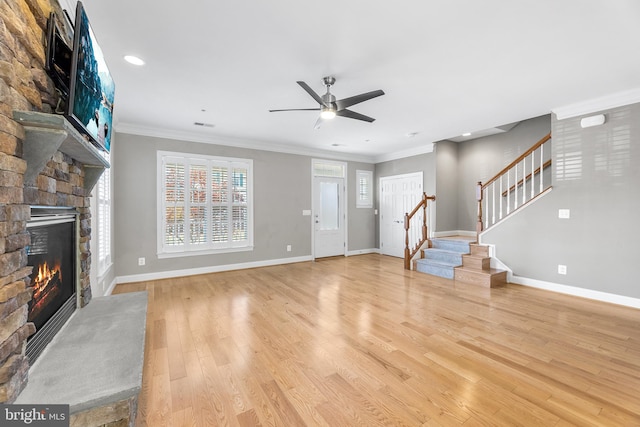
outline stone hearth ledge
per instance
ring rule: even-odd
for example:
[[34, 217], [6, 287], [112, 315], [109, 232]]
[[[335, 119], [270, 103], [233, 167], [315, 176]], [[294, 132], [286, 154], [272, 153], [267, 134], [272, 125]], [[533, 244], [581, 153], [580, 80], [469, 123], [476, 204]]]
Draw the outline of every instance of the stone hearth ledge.
[[142, 383], [147, 303], [147, 291], [142, 291], [95, 298], [85, 307], [76, 311], [30, 369], [28, 384], [14, 403], [21, 404], [69, 404], [71, 418], [80, 413], [108, 406], [121, 406], [122, 401], [130, 400], [134, 407], [128, 409], [135, 418], [135, 407]]

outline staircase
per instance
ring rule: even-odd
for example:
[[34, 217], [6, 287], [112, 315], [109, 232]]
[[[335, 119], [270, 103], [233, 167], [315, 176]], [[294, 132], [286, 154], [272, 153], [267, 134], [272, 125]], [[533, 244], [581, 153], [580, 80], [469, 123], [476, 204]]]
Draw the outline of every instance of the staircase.
[[494, 269], [490, 267], [489, 247], [484, 245], [479, 245], [475, 243], [470, 243], [470, 253], [462, 255], [462, 266], [456, 267], [454, 273], [454, 277], [455, 281], [461, 283], [474, 284], [491, 288], [501, 286], [507, 284], [507, 272], [503, 270]]
[[421, 258], [414, 260], [414, 270], [428, 274], [449, 279], [453, 279], [457, 282], [478, 285], [486, 287], [497, 287], [507, 283], [506, 271], [499, 270], [490, 268], [490, 258], [488, 254], [488, 246], [479, 245], [467, 239], [453, 238], [435, 238], [430, 240], [430, 247], [421, 250]]

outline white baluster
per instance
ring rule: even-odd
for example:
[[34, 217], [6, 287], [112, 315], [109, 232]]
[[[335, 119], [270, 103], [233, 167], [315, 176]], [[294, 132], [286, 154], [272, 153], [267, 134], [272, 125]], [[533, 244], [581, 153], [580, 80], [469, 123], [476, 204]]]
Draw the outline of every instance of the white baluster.
[[523, 159], [523, 163], [522, 182], [522, 204], [523, 206], [526, 202], [526, 159]]
[[517, 183], [518, 175], [518, 165], [516, 162], [514, 169], [514, 210], [517, 209], [518, 205], [518, 187]]
[[484, 197], [485, 201], [485, 228], [486, 230], [489, 226], [489, 200], [488, 196], [489, 192], [489, 188], [487, 186], [485, 189], [485, 193]]
[[502, 203], [503, 198], [502, 193], [503, 195], [503, 177], [501, 174], [500, 178], [499, 195], [499, 219], [500, 221], [503, 217], [503, 201]]
[[510, 180], [511, 170], [510, 168], [507, 172], [507, 207], [506, 212], [508, 216], [510, 212], [510, 203], [511, 195], [510, 197], [511, 192], [510, 187]]
[[491, 183], [491, 188], [493, 195], [491, 198], [491, 224], [495, 224], [496, 222], [496, 183], [494, 180], [492, 184]]
[[535, 178], [534, 174], [535, 168], [535, 151], [530, 155], [532, 156], [531, 161], [531, 199], [533, 199], [534, 195], [534, 189], [535, 185], [534, 184]]
[[546, 143], [540, 146], [540, 185], [539, 190], [541, 194], [542, 192], [544, 187], [543, 186], [544, 158], [543, 152], [544, 154], [543, 148]]

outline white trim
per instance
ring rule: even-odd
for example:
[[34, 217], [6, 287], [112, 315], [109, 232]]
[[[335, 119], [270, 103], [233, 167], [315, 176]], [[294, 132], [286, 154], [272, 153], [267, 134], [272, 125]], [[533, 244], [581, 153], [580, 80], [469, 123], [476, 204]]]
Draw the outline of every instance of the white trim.
[[513, 283], [536, 288], [585, 298], [640, 309], [640, 299], [613, 294], [587, 289], [553, 283], [514, 275], [509, 281]]
[[152, 273], [141, 274], [121, 276], [116, 277], [117, 284], [166, 279], [171, 278], [182, 277], [228, 271], [288, 264], [293, 263], [312, 261], [311, 255], [289, 258], [268, 260], [224, 265], [196, 268], [180, 270], [175, 270]]
[[107, 289], [104, 294], [104, 296], [110, 296], [118, 283], [116, 278], [114, 278], [111, 283]]
[[344, 243], [343, 256], [347, 256], [348, 250], [348, 217], [348, 164], [347, 162], [328, 159], [312, 158], [311, 161], [311, 195], [312, 199], [311, 220], [312, 259], [315, 260], [316, 256], [315, 251], [315, 236], [316, 232], [315, 225], [315, 219], [317, 208], [315, 205], [316, 199], [316, 190], [315, 179], [324, 177], [315, 175], [315, 165], [318, 163], [332, 163], [343, 167], [343, 177], [326, 177], [330, 178], [342, 179], [341, 208], [342, 206], [343, 235]]
[[289, 154], [302, 155], [312, 157], [326, 158], [335, 160], [361, 162], [373, 164], [377, 162], [374, 156], [343, 153], [339, 153], [328, 151], [273, 143], [268, 141], [254, 140], [243, 138], [241, 139], [227, 136], [223, 137], [212, 135], [205, 135], [189, 132], [166, 129], [153, 128], [120, 122], [115, 125], [115, 130], [120, 133], [181, 141], [201, 143], [266, 151]]
[[426, 143], [425, 145], [413, 148], [390, 153], [381, 154], [374, 157], [374, 163], [378, 163], [400, 159], [433, 152], [435, 143], [431, 142], [432, 143]]
[[372, 248], [368, 249], [365, 249], [349, 251], [344, 255], [346, 256], [354, 256], [368, 254], [379, 254], [380, 250], [377, 248]]
[[[254, 234], [254, 216], [253, 159], [249, 159], [165, 151], [157, 151], [156, 156], [157, 182], [156, 186], [157, 198], [157, 221], [158, 225], [156, 238], [157, 246], [156, 252], [159, 258], [181, 257], [190, 254], [196, 255], [213, 254], [253, 250]], [[165, 168], [166, 162], [181, 164], [184, 168], [185, 192], [183, 204], [187, 213], [192, 202], [187, 197], [191, 188], [189, 183], [191, 179], [190, 171], [193, 166], [206, 167], [207, 185], [207, 193], [206, 202], [194, 204], [198, 206], [205, 206], [208, 212], [213, 212], [215, 205], [211, 191], [212, 167], [217, 166], [224, 168], [228, 171], [227, 184], [228, 200], [222, 201], [229, 209], [229, 223], [227, 240], [223, 242], [213, 242], [210, 230], [206, 232], [207, 239], [204, 243], [196, 244], [190, 243], [187, 235], [189, 227], [189, 219], [188, 214], [184, 220], [185, 238], [181, 245], [174, 246], [165, 244], [165, 200], [164, 195], [166, 184]], [[240, 241], [234, 241], [232, 237], [233, 228], [231, 224], [233, 207], [242, 205], [233, 201], [233, 171], [237, 166], [246, 170], [246, 182], [247, 193], [245, 205], [247, 212], [247, 239]], [[207, 217], [207, 226], [211, 225], [212, 219]]]
[[[356, 208], [362, 208], [369, 209], [373, 208], [373, 196], [374, 178], [372, 170], [364, 170], [356, 169], [356, 189], [355, 193], [356, 203]], [[361, 189], [360, 182], [363, 178], [367, 183], [367, 200], [362, 201], [360, 197], [361, 193]]]
[[555, 113], [558, 120], [562, 120], [583, 115], [628, 105], [640, 102], [640, 87], [626, 91], [616, 93], [570, 105], [552, 108], [552, 112]]

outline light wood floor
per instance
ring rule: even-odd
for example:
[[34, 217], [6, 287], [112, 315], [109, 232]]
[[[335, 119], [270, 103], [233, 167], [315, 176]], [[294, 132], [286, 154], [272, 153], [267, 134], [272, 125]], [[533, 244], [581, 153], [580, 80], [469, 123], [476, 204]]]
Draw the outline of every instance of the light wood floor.
[[401, 259], [375, 255], [360, 256], [117, 286], [116, 293], [148, 289], [149, 294], [145, 362], [137, 421], [139, 426], [327, 426], [538, 425], [545, 426], [640, 426], [640, 310], [582, 299], [515, 285], [490, 290], [471, 286], [456, 286], [454, 282], [403, 270]]

